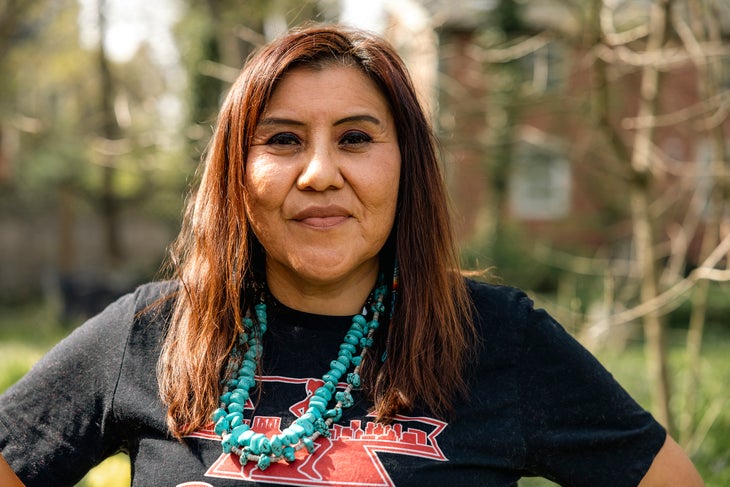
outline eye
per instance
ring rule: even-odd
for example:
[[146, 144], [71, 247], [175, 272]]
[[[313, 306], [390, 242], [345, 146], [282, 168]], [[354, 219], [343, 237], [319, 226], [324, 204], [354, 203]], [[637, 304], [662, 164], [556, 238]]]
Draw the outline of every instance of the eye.
[[340, 140], [340, 145], [347, 147], [356, 147], [361, 146], [372, 141], [372, 137], [365, 133], [360, 131], [350, 131], [345, 133]]
[[296, 145], [300, 143], [299, 139], [296, 135], [286, 132], [288, 133], [278, 133], [274, 135], [267, 140], [267, 145], [283, 145], [287, 146]]

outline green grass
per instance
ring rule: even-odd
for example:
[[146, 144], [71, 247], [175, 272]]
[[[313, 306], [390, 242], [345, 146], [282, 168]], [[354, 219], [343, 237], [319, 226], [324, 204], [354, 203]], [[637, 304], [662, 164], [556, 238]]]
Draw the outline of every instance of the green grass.
[[[692, 421], [696, 432], [691, 438], [678, 438], [689, 454], [709, 487], [730, 485], [730, 390], [727, 385], [730, 380], [730, 335], [726, 327], [722, 332], [719, 327], [709, 329], [704, 338], [700, 367], [698, 395], [699, 412]], [[640, 404], [650, 410], [652, 406], [646, 380], [646, 368], [643, 348], [638, 344], [620, 353], [608, 350], [598, 353], [599, 358]], [[671, 406], [677, 422], [685, 410], [687, 367], [687, 356], [684, 349], [685, 331], [672, 329], [670, 337], [670, 367], [673, 395]]]
[[[730, 393], [727, 385], [730, 380], [730, 331], [718, 327], [708, 332], [704, 342], [699, 395], [700, 412], [694, 423], [704, 425], [689, 452], [708, 487], [730, 485]], [[14, 383], [55, 343], [69, 331], [56, 323], [53, 311], [49, 306], [37, 305], [8, 308], [0, 308], [0, 392]], [[644, 407], [651, 409], [643, 348], [639, 342], [621, 351], [607, 349], [597, 352], [597, 356], [622, 384]], [[129, 461], [125, 455], [118, 455], [108, 459], [94, 469], [79, 483], [78, 487], [113, 487], [130, 485]], [[686, 371], [686, 356], [684, 352], [684, 331], [672, 329], [670, 361], [676, 401], [671, 405], [678, 415], [683, 409], [683, 387]], [[556, 484], [542, 479], [525, 479], [519, 482], [520, 487], [548, 487]]]

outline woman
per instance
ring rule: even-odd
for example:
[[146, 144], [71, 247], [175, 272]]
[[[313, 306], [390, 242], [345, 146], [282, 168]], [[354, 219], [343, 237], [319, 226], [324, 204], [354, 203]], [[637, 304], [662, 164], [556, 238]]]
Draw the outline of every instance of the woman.
[[28, 485], [71, 485], [104, 457], [122, 450], [131, 456], [134, 485], [505, 485], [514, 485], [521, 476], [541, 475], [567, 485], [702, 485], [696, 471], [676, 444], [561, 327], [517, 290], [476, 283], [460, 277], [432, 135], [402, 62], [384, 42], [365, 33], [332, 27], [311, 27], [270, 43], [249, 60], [223, 105], [196, 196], [190, 203], [183, 230], [173, 253], [174, 281], [144, 286], [109, 307], [66, 339], [0, 399], [0, 484], [21, 480]]

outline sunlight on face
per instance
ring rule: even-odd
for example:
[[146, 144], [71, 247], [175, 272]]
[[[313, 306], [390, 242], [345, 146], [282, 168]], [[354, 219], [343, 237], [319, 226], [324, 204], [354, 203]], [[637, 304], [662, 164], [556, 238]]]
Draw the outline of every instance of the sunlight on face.
[[395, 214], [401, 162], [396, 131], [388, 104], [374, 83], [355, 67], [332, 66], [322, 69], [297, 68], [289, 72], [278, 85], [257, 127], [247, 161], [245, 182], [247, 214], [253, 230], [266, 250], [268, 281], [296, 283], [300, 286], [345, 286], [356, 282], [374, 280], [378, 269], [378, 255], [392, 228]]

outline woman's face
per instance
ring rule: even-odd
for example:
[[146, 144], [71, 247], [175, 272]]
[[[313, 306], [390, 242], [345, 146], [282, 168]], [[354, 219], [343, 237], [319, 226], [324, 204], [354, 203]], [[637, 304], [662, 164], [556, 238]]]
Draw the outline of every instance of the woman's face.
[[271, 287], [272, 281], [314, 291], [319, 287], [337, 286], [343, 289], [366, 282], [371, 287], [378, 271], [378, 255], [392, 228], [395, 214], [401, 162], [396, 130], [387, 102], [374, 83], [355, 67], [333, 66], [320, 69], [296, 68], [286, 74], [275, 90], [258, 124], [246, 163], [245, 190], [246, 211], [253, 230], [266, 251], [267, 277]]

